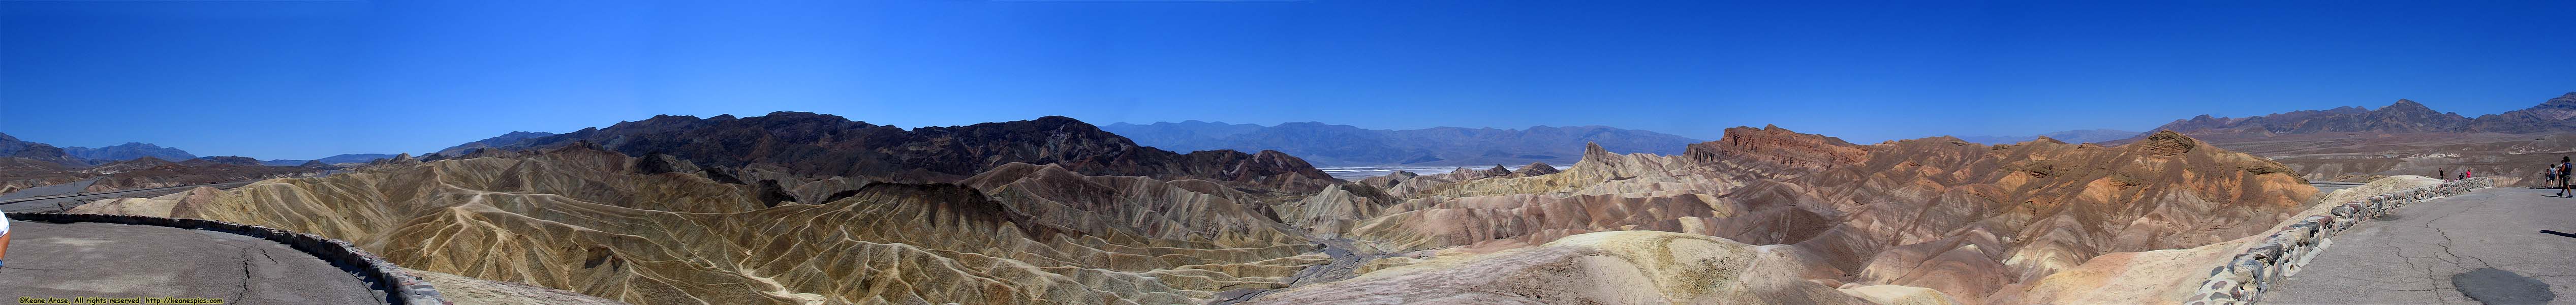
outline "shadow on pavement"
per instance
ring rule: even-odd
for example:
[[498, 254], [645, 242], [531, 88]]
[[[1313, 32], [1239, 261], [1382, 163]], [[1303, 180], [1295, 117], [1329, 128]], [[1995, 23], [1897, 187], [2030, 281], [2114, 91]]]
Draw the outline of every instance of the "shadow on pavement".
[[2547, 284], [2512, 272], [2490, 268], [2482, 268], [2465, 273], [2454, 275], [2452, 279], [2456, 289], [2472, 299], [2487, 304], [2548, 304], [2554, 297]]
[[2555, 235], [2565, 237], [2576, 238], [2576, 234], [2561, 232], [2550, 230], [2541, 230], [2540, 233]]

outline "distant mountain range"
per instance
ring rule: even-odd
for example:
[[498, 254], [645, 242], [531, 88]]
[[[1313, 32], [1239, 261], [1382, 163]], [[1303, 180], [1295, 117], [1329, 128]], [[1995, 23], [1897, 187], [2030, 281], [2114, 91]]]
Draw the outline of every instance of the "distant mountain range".
[[397, 154], [341, 154], [313, 160], [277, 159], [263, 161], [260, 163], [271, 166], [299, 166], [307, 162], [316, 161], [323, 164], [358, 163], [368, 162], [376, 159], [391, 158], [398, 156]]
[[166, 160], [183, 160], [194, 159], [199, 157], [181, 149], [162, 147], [153, 144], [130, 142], [122, 144], [97, 148], [77, 147], [67, 147], [63, 149], [72, 156], [95, 161], [117, 161], [130, 160], [148, 156]]
[[1553, 127], [1545, 126], [1516, 129], [1442, 127], [1408, 130], [1378, 130], [1314, 122], [1286, 123], [1270, 126], [1189, 120], [1181, 122], [1157, 122], [1149, 124], [1114, 123], [1100, 128], [1135, 140], [1138, 144], [1176, 151], [1229, 149], [1240, 151], [1278, 150], [1324, 166], [1389, 165], [1517, 165], [1538, 162], [1570, 164], [1580, 159], [1587, 143], [1597, 143], [1606, 149], [1620, 153], [1644, 152], [1669, 155], [1680, 154], [1686, 145], [1705, 141], [1675, 135], [1602, 126]]
[[469, 153], [474, 149], [499, 147], [527, 139], [555, 135], [556, 133], [542, 132], [513, 131], [502, 135], [463, 144], [443, 149], [433, 153], [443, 155], [457, 156]]
[[[1316, 190], [1333, 179], [1299, 158], [1277, 152], [1241, 151], [1174, 152], [1142, 146], [1090, 124], [1066, 117], [1050, 116], [1030, 120], [941, 127], [900, 128], [854, 121], [839, 116], [802, 112], [774, 112], [764, 116], [742, 117], [723, 115], [706, 118], [666, 115], [560, 134], [516, 133], [450, 148], [428, 159], [462, 158], [535, 149], [586, 146], [642, 157], [666, 155], [700, 165], [722, 167], [773, 166], [790, 174], [859, 177], [884, 180], [942, 182], [955, 181], [1008, 163], [1053, 164], [1084, 175], [1145, 176], [1167, 179], [1198, 179], [1284, 189]], [[495, 149], [475, 152], [477, 146]]]
[[2055, 132], [2036, 135], [2012, 136], [1958, 136], [1960, 139], [1976, 143], [1992, 145], [1999, 144], [2009, 144], [2030, 141], [2042, 136], [2068, 143], [2092, 143], [2126, 139], [2140, 135], [2141, 132], [2109, 129], [2086, 129]]
[[68, 147], [60, 148], [48, 144], [24, 141], [5, 134], [0, 134], [0, 157], [13, 157], [52, 162], [71, 167], [85, 167], [140, 159], [148, 157], [172, 162], [200, 160], [214, 164], [226, 164], [250, 166], [303, 166], [312, 161], [328, 164], [363, 162], [384, 158], [393, 158], [396, 154], [343, 154], [312, 160], [290, 159], [276, 159], [263, 161], [239, 156], [198, 156], [181, 149], [159, 146], [154, 144], [134, 142], [96, 148], [80, 147]]
[[2576, 132], [2576, 92], [2571, 92], [2529, 108], [2469, 118], [2455, 113], [2438, 112], [2414, 101], [2401, 99], [2390, 105], [2376, 109], [2349, 106], [2323, 110], [2308, 110], [2238, 118], [2202, 116], [2179, 120], [2160, 126], [2157, 130], [2171, 130], [2204, 139], [2263, 137], [2279, 135], [2327, 133], [2507, 133]]
[[24, 141], [6, 134], [0, 134], [0, 158], [23, 158], [28, 160], [67, 166], [87, 166], [87, 162], [70, 154], [65, 150], [48, 144]]

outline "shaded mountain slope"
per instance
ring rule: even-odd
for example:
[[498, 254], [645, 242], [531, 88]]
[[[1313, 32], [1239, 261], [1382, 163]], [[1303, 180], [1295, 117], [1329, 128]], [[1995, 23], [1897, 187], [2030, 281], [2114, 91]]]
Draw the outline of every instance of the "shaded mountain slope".
[[72, 167], [88, 166], [88, 162], [70, 154], [64, 149], [43, 143], [27, 142], [6, 134], [0, 134], [0, 157], [19, 158], [36, 161], [52, 163]]
[[1052, 116], [1031, 120], [944, 127], [924, 127], [908, 130], [848, 120], [837, 116], [798, 112], [777, 112], [764, 116], [737, 118], [728, 115], [702, 119], [685, 116], [667, 116], [556, 135], [533, 137], [499, 147], [505, 150], [558, 147], [584, 141], [633, 156], [665, 154], [709, 166], [736, 168], [759, 164], [775, 166], [790, 174], [820, 177], [836, 176], [910, 182], [952, 182], [1010, 163], [1053, 164], [1087, 175], [1144, 176], [1165, 179], [1203, 179], [1263, 189], [1312, 191], [1336, 180], [1299, 158], [1276, 152], [1201, 151], [1184, 154], [1139, 146], [1122, 137], [1070, 118]]
[[[487, 148], [497, 148], [518, 147], [511, 145], [520, 141], [528, 139], [556, 135], [555, 133], [543, 132], [513, 131], [497, 136], [466, 143], [439, 150], [434, 154], [449, 155], [463, 155], [471, 152], [476, 149]], [[362, 162], [378, 158], [390, 157], [389, 155], [370, 158], [366, 160], [343, 161], [346, 162]], [[340, 162], [325, 162], [329, 163], [342, 163]]]
[[1595, 143], [1614, 151], [1677, 154], [1681, 146], [1698, 141], [1675, 135], [1598, 126], [1555, 127], [1539, 126], [1521, 129], [1467, 128], [1445, 127], [1408, 130], [1377, 130], [1315, 122], [1293, 122], [1270, 126], [1186, 121], [1181, 123], [1159, 122], [1148, 124], [1114, 123], [1101, 128], [1137, 140], [1138, 144], [1178, 151], [1229, 149], [1246, 151], [1278, 150], [1329, 166], [1408, 164], [1421, 165], [1467, 165], [1520, 164], [1534, 162], [1572, 163], [1582, 153], [1579, 148], [1588, 143]]

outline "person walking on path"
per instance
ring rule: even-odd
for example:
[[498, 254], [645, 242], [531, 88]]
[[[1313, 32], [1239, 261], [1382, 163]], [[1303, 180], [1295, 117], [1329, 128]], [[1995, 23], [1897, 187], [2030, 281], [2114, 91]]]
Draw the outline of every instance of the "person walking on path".
[[2558, 184], [2561, 191], [2559, 195], [2561, 198], [2568, 197], [2571, 190], [2571, 185], [2576, 185], [2569, 180], [2571, 174], [2576, 174], [2576, 167], [2576, 158], [2566, 157], [2562, 156], [2562, 163], [2558, 165], [2558, 171], [2559, 175], [2557, 178]]

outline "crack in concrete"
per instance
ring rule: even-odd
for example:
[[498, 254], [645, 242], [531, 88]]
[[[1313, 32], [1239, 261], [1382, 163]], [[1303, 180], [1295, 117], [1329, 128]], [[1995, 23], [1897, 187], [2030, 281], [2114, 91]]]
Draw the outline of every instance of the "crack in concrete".
[[251, 290], [251, 283], [256, 276], [253, 270], [254, 263], [250, 258], [253, 248], [232, 244], [227, 240], [218, 240], [212, 244], [229, 247], [241, 250], [242, 266], [242, 271], [244, 274], [239, 283], [240, 290], [236, 294], [236, 296], [228, 300], [246, 300], [247, 293]]

